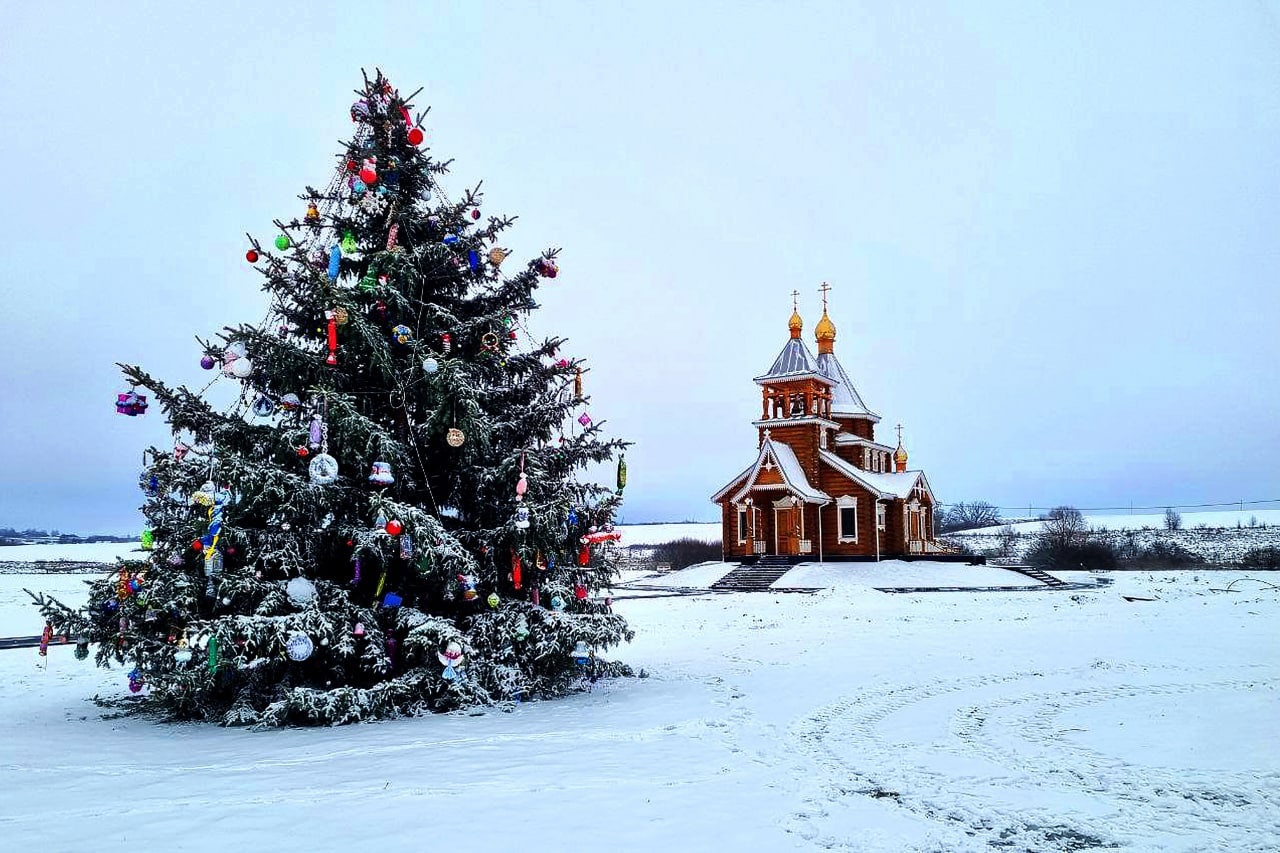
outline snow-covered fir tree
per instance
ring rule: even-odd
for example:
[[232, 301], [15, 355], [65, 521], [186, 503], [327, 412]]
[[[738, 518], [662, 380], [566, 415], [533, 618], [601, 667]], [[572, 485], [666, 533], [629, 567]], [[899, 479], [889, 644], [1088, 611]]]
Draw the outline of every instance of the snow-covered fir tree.
[[[427, 153], [420, 113], [379, 73], [362, 88], [351, 112], [355, 131], [326, 190], [306, 189], [297, 216], [282, 221], [268, 246], [252, 238], [246, 258], [261, 274], [272, 305], [266, 322], [229, 328], [204, 344], [202, 366], [240, 388], [236, 405], [221, 411], [198, 392], [166, 384], [135, 366], [121, 366], [134, 389], [150, 392], [174, 430], [174, 448], [151, 448], [143, 477], [148, 561], [123, 563], [110, 578], [92, 583], [89, 603], [81, 611], [37, 595], [52, 628], [79, 638], [78, 657], [96, 643], [99, 665], [124, 664], [141, 708], [235, 725], [328, 724], [564, 694], [591, 678], [628, 671], [597, 656], [633, 635], [599, 594], [614, 572], [611, 523], [626, 480], [621, 441], [606, 439], [585, 411], [582, 361], [561, 357], [562, 338], [535, 340], [524, 331], [539, 283], [558, 274], [555, 249], [516, 269], [498, 240], [513, 219], [482, 214], [478, 189], [452, 202], [438, 183], [448, 165]], [[584, 469], [618, 459], [617, 488], [580, 482]], [[143, 402], [130, 397], [121, 410], [136, 413]]]

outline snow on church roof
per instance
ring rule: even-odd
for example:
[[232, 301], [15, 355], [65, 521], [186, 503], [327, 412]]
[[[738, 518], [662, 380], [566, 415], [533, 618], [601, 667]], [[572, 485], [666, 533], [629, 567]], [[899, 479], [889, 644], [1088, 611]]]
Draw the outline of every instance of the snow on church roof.
[[724, 500], [733, 487], [742, 482], [742, 487], [729, 499], [735, 503], [741, 500], [753, 487], [761, 469], [771, 460], [775, 463], [781, 475], [787, 490], [797, 495], [807, 502], [824, 503], [830, 500], [829, 496], [811, 486], [793, 450], [786, 444], [768, 437], [766, 432], [766, 437], [754, 464], [736, 477], [712, 497], [713, 502]]
[[832, 413], [838, 415], [854, 415], [867, 416], [878, 421], [880, 417], [869, 410], [854, 387], [848, 375], [833, 353], [820, 353], [816, 360], [818, 370], [834, 383], [832, 406]]
[[800, 338], [790, 338], [769, 369], [764, 375], [755, 378], [755, 382], [760, 383], [770, 380], [791, 379], [811, 375], [825, 381], [831, 381], [821, 369], [817, 361]]
[[859, 469], [829, 451], [819, 450], [819, 458], [843, 475], [882, 497], [904, 499], [910, 497], [913, 489], [923, 481], [924, 488], [931, 493], [921, 471], [911, 471], [899, 473], [893, 472], [876, 473]]

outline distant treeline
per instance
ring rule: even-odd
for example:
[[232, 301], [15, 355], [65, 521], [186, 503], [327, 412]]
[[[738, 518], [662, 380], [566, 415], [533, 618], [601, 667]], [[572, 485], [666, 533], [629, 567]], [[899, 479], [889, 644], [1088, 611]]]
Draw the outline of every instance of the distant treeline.
[[28, 544], [32, 540], [38, 540], [63, 544], [89, 543], [100, 542], [129, 542], [134, 537], [127, 537], [108, 535], [97, 535], [81, 536], [73, 534], [64, 534], [56, 529], [46, 530], [32, 528], [20, 529], [5, 527], [0, 527], [0, 546]]

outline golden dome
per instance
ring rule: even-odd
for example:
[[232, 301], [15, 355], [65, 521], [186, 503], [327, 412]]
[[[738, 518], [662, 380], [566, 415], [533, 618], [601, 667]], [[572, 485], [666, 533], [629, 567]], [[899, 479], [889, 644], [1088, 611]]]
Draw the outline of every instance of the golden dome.
[[793, 310], [793, 313], [789, 319], [788, 326], [791, 338], [800, 338], [803, 325], [803, 321], [797, 310]]
[[900, 442], [893, 456], [895, 464], [895, 468], [897, 472], [904, 472], [907, 470], [908, 458], [908, 453]]
[[836, 328], [825, 312], [815, 328], [815, 336], [818, 341], [829, 340], [834, 341], [836, 337]]

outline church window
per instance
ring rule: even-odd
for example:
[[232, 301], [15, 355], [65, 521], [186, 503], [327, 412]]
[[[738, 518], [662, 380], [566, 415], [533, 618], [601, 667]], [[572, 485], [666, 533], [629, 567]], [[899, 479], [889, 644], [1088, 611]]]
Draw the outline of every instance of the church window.
[[848, 496], [844, 496], [837, 499], [838, 538], [841, 542], [857, 542], [857, 498]]
[[738, 540], [740, 544], [745, 542], [747, 538], [748, 528], [748, 512], [746, 507], [740, 507], [738, 510]]
[[877, 503], [877, 526], [879, 530], [883, 532], [887, 529], [887, 507], [881, 503]]

